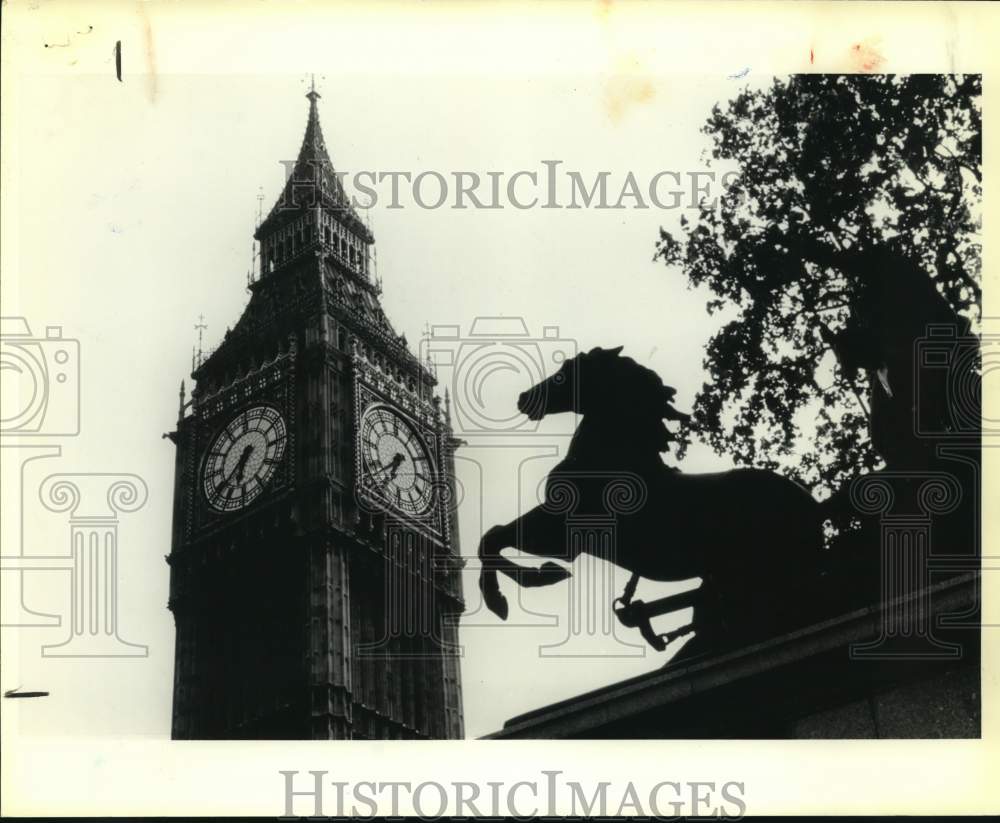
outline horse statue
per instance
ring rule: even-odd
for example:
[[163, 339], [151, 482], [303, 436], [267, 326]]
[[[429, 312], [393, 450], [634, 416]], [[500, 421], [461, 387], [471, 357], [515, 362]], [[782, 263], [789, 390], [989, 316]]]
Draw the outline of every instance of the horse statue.
[[[497, 571], [527, 587], [550, 585], [568, 578], [572, 573], [555, 559], [571, 562], [583, 551], [595, 555], [601, 550], [594, 541], [569, 539], [567, 507], [553, 504], [573, 489], [575, 517], [607, 513], [607, 478], [621, 477], [640, 487], [643, 505], [623, 505], [615, 515], [615, 543], [611, 562], [633, 573], [624, 593], [615, 603], [616, 613], [625, 625], [639, 627], [649, 643], [660, 650], [682, 634], [696, 633], [674, 659], [759, 640], [804, 623], [813, 596], [808, 582], [816, 576], [823, 547], [821, 506], [804, 487], [771, 471], [741, 468], [717, 473], [687, 474], [666, 465], [661, 457], [674, 437], [663, 421], [688, 418], [672, 406], [675, 390], [664, 384], [655, 372], [620, 354], [623, 347], [597, 348], [565, 361], [556, 373], [519, 395], [518, 409], [533, 421], [554, 413], [575, 412], [582, 416], [564, 459], [546, 476], [545, 502], [510, 523], [489, 528], [479, 544], [480, 587], [486, 606], [505, 621], [509, 604], [500, 589]], [[639, 577], [655, 581], [703, 580], [698, 596], [682, 595], [667, 599], [678, 608], [694, 604], [693, 622], [669, 635], [657, 635], [648, 624], [652, 605], [632, 600]], [[508, 547], [547, 559], [540, 567], [524, 566], [500, 554]]]

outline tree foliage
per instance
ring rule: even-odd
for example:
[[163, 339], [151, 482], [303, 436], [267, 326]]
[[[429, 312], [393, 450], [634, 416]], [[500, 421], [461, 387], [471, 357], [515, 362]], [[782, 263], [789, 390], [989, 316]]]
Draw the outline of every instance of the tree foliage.
[[709, 313], [728, 308], [736, 314], [708, 343], [704, 365], [711, 377], [696, 397], [692, 420], [681, 442], [695, 435], [740, 464], [781, 468], [815, 489], [830, 491], [879, 461], [869, 444], [865, 378], [831, 369], [832, 358], [818, 332], [822, 324], [834, 332], [844, 325], [864, 274], [854, 263], [863, 251], [887, 244], [919, 265], [912, 270], [928, 276], [953, 307], [976, 323], [980, 297], [979, 203], [981, 198], [981, 81], [979, 76], [856, 76], [802, 75], [776, 81], [767, 90], [748, 90], [722, 106], [715, 107], [703, 130], [712, 139], [712, 158], [737, 167], [722, 198], [701, 204], [695, 221], [682, 220], [680, 232], [661, 231], [656, 254], [672, 269], [680, 268], [690, 284], [710, 289]]

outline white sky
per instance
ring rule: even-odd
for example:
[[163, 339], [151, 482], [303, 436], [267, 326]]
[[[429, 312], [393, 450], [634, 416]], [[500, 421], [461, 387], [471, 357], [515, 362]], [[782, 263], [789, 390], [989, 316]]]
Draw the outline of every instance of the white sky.
[[[61, 641], [64, 629], [4, 630], [5, 657], [17, 653], [16, 684], [6, 666], [2, 686], [51, 690], [43, 712], [19, 712], [19, 730], [26, 734], [165, 736], [169, 734], [173, 628], [166, 606], [174, 449], [161, 435], [174, 425], [178, 382], [188, 375], [197, 316], [207, 318], [206, 345], [214, 345], [241, 312], [259, 186], [270, 209], [283, 181], [281, 161], [295, 159], [305, 124], [308, 75], [277, 70], [276, 52], [239, 45], [252, 29], [231, 18], [220, 41], [217, 15], [200, 32], [160, 6], [155, 31], [142, 8], [127, 33], [146, 27], [145, 51], [126, 38], [125, 83], [113, 81], [110, 49], [90, 53], [91, 74], [74, 71], [75, 52], [48, 51], [51, 69], [5, 83], [3, 314], [26, 316], [36, 334], [56, 324], [81, 345], [82, 436], [62, 441], [63, 457], [30, 464], [25, 474], [24, 538], [28, 553], [64, 553], [69, 539], [64, 515], [43, 514], [34, 489], [49, 472], [119, 471], [139, 474], [149, 484], [149, 503], [121, 520], [120, 623], [123, 638], [150, 646], [147, 660], [76, 663], [39, 658], [39, 645]], [[849, 33], [838, 29], [836, 44], [821, 48], [823, 31], [792, 43], [792, 29], [749, 17], [723, 41], [692, 38], [689, 21], [661, 16], [655, 26], [614, 28], [604, 7], [570, 29], [554, 16], [528, 31], [499, 15], [487, 39], [460, 15], [423, 22], [399, 10], [395, 28], [311, 18], [295, 39], [315, 58], [322, 122], [328, 147], [338, 170], [542, 172], [542, 161], [557, 159], [586, 178], [609, 170], [613, 193], [630, 170], [643, 182], [659, 171], [699, 171], [707, 138], [699, 132], [712, 106], [750, 82], [765, 84], [771, 64], [803, 70], [814, 47], [818, 70], [849, 70]], [[522, 316], [533, 333], [552, 325], [580, 348], [619, 345], [678, 389], [677, 405], [687, 409], [702, 380], [702, 348], [719, 321], [704, 312], [705, 295], [687, 290], [681, 274], [651, 260], [660, 225], [675, 227], [682, 210], [420, 210], [406, 198], [407, 209], [371, 209], [386, 311], [415, 347], [426, 323], [468, 326], [477, 315]], [[538, 649], [565, 636], [568, 587], [524, 593], [521, 604], [556, 626], [515, 607], [508, 625], [477, 613], [463, 622], [465, 711], [468, 735], [486, 734], [517, 713], [661, 666], [662, 656], [610, 658], [618, 643], [594, 641], [575, 659], [542, 658]], [[459, 478], [472, 489], [481, 475], [484, 493], [468, 496], [460, 514], [465, 554], [471, 555], [484, 528], [515, 516], [518, 450], [462, 451]], [[52, 572], [30, 578], [25, 597], [39, 611], [62, 612], [67, 599], [66, 575]], [[66, 16], [64, 26], [32, 29], [26, 19], [15, 35], [55, 43], [85, 41], [86, 22]], [[503, 375], [488, 384], [484, 402], [502, 416], [526, 384]], [[695, 448], [683, 466], [688, 472], [725, 467], [727, 462]], [[773, 43], [746, 79], [742, 44]], [[220, 74], [214, 58], [225, 52], [232, 66], [260, 65], [268, 74]], [[885, 31], [884, 52], [902, 55], [906, 31]], [[4, 550], [17, 543], [17, 518], [4, 518]], [[473, 565], [465, 585], [470, 610], [478, 606]], [[14, 461], [4, 460], [5, 502], [16, 475]], [[172, 65], [201, 66], [201, 74], [172, 74]], [[701, 62], [714, 66], [711, 74], [688, 73]], [[940, 65], [950, 52], [939, 46], [933, 57]], [[514, 585], [500, 581], [514, 605]]]
[[[20, 88], [37, 116], [17, 122], [20, 206], [11, 240], [17, 244], [17, 299], [5, 303], [5, 314], [25, 315], [36, 334], [55, 324], [81, 344], [82, 434], [65, 442], [63, 458], [31, 465], [39, 480], [52, 471], [122, 471], [140, 474], [151, 488], [148, 505], [121, 523], [121, 636], [150, 646], [150, 658], [141, 661], [73, 663], [38, 659], [36, 641], [55, 642], [62, 629], [24, 629], [20, 681], [52, 691], [40, 729], [166, 736], [169, 730], [173, 627], [166, 605], [174, 447], [160, 437], [175, 421], [178, 382], [188, 376], [196, 317], [205, 313], [207, 348], [237, 319], [247, 298], [244, 285], [260, 185], [269, 210], [284, 178], [280, 161], [295, 159], [305, 124], [307, 77], [158, 77], [154, 103], [146, 86], [97, 78], [36, 78]], [[682, 210], [420, 210], [404, 187], [403, 209], [387, 210], [388, 189], [371, 213], [386, 311], [415, 348], [426, 323], [468, 326], [477, 315], [521, 316], [534, 334], [551, 325], [577, 348], [618, 345], [678, 388], [678, 406], [687, 408], [701, 381], [701, 348], [714, 327], [704, 312], [704, 296], [686, 290], [683, 278], [651, 260], [660, 225], [674, 226]], [[544, 171], [541, 160], [558, 160], [588, 180], [607, 170], [612, 203], [630, 170], [643, 186], [658, 171], [696, 172], [706, 140], [697, 130], [713, 104], [741, 83], [724, 77], [689, 79], [683, 94], [620, 87], [620, 103], [601, 77], [463, 79], [452, 75], [401, 77], [358, 73], [345, 78], [317, 77], [324, 134], [337, 170], [452, 171]], [[600, 656], [619, 647], [614, 641], [584, 641], [573, 653], [599, 657], [541, 659], [537, 647], [557, 643], [567, 629], [516, 610], [508, 628], [479, 613], [463, 623], [465, 710], [469, 736], [489, 732], [517, 713], [662, 665], [660, 655], [614, 659]], [[477, 450], [460, 452], [463, 483], [484, 485], [482, 506], [471, 493], [460, 511], [465, 554], [473, 554], [483, 528], [515, 516], [516, 461], [527, 453], [510, 449]], [[487, 413], [505, 417], [526, 381], [507, 374], [485, 384]], [[566, 626], [568, 585], [526, 594], [521, 604]], [[26, 597], [59, 613], [65, 575], [53, 573], [29, 577]], [[29, 552], [39, 552], [37, 528], [51, 528], [56, 547], [65, 536], [65, 515], [32, 514], [30, 493], [24, 538]], [[723, 464], [697, 452], [685, 463], [688, 470]], [[465, 585], [470, 608], [479, 604], [473, 563]], [[660, 194], [667, 203], [675, 182], [665, 179]], [[513, 583], [502, 583], [514, 603]]]
[[[754, 83], [794, 71], [858, 72], [860, 52], [883, 56], [885, 72], [994, 71], [997, 17], [991, 4], [695, 3], [421, 4], [93, 2], [10, 0], [3, 12], [0, 286], [3, 314], [26, 315], [36, 333], [55, 323], [81, 342], [83, 434], [63, 442], [63, 457], [28, 465], [24, 537], [28, 552], [65, 553], [68, 537], [65, 515], [41, 514], [36, 495], [40, 479], [52, 472], [119, 471], [139, 473], [149, 484], [149, 504], [121, 521], [121, 635], [150, 647], [148, 659], [114, 662], [42, 660], [39, 647], [65, 639], [65, 629], [3, 629], [0, 687], [50, 690], [46, 700], [1, 700], [5, 812], [36, 814], [246, 814], [280, 807], [276, 768], [330, 768], [341, 779], [406, 778], [535, 779], [554, 764], [582, 780], [746, 780], [755, 813], [994, 808], [982, 767], [997, 735], [985, 715], [983, 741], [949, 741], [946, 759], [906, 741], [881, 741], [878, 747], [811, 746], [808, 759], [794, 742], [745, 745], [722, 741], [574, 742], [547, 741], [427, 746], [334, 744], [173, 744], [168, 742], [173, 630], [166, 604], [173, 447], [159, 437], [174, 421], [177, 383], [188, 371], [195, 319], [204, 312], [212, 343], [240, 313], [258, 185], [264, 185], [268, 208], [281, 183], [280, 160], [295, 157], [305, 124], [307, 72], [318, 72], [325, 135], [338, 168], [509, 171], [557, 158], [582, 172], [696, 168], [704, 138], [697, 132], [712, 105], [746, 81], [727, 79], [748, 69]], [[478, 314], [524, 315], [531, 330], [554, 324], [583, 347], [620, 344], [678, 388], [682, 408], [700, 384], [700, 348], [711, 332], [701, 296], [686, 291], [679, 276], [650, 261], [659, 224], [674, 225], [678, 212], [419, 211], [372, 211], [387, 311], [414, 344], [425, 322], [466, 324]], [[490, 732], [515, 713], [659, 666], [660, 660], [542, 660], [537, 647], [559, 641], [559, 628], [471, 627], [463, 629], [466, 722], [470, 736]], [[514, 473], [493, 461], [486, 511], [462, 507], [464, 548], [471, 553], [483, 528], [514, 514]], [[26, 597], [40, 611], [64, 612], [68, 599], [64, 573], [35, 578]], [[1, 529], [4, 556], [20, 539], [11, 463], [4, 448]], [[564, 620], [566, 589], [533, 592], [526, 605]], [[985, 311], [995, 317], [996, 266], [984, 244]], [[500, 411], [522, 387], [499, 380], [485, 396]], [[125, 83], [113, 81], [113, 45], [122, 40]], [[684, 464], [689, 471], [722, 464], [698, 452]], [[985, 138], [996, 134], [992, 103], [984, 100]], [[984, 703], [995, 662], [984, 645]], [[996, 599], [984, 576], [984, 621]], [[529, 622], [516, 607], [511, 622]]]

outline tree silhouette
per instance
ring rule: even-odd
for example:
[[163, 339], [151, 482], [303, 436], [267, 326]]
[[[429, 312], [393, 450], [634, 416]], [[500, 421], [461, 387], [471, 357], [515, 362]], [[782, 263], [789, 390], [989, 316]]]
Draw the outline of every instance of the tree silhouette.
[[977, 76], [855, 76], [803, 75], [779, 80], [763, 91], [747, 90], [722, 107], [716, 105], [703, 130], [713, 141], [713, 160], [737, 166], [718, 202], [703, 201], [693, 223], [681, 217], [681, 232], [661, 231], [656, 256], [672, 268], [679, 267], [691, 285], [706, 286], [713, 293], [706, 309], [736, 314], [708, 343], [704, 364], [711, 377], [696, 396], [692, 419], [682, 433], [678, 454], [682, 457], [692, 435], [742, 464], [782, 469], [821, 493], [839, 488], [846, 479], [880, 464], [869, 443], [866, 378], [837, 368], [825, 338], [843, 328], [870, 273], [862, 262], [872, 251], [891, 249], [914, 279], [926, 277], [953, 308], [977, 325], [980, 290], [979, 204], [981, 197], [981, 78]]

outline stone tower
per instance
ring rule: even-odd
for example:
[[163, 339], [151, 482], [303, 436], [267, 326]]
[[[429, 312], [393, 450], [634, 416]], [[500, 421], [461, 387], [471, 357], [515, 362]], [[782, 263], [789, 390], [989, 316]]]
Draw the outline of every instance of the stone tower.
[[312, 89], [302, 149], [278, 201], [256, 230], [261, 266], [244, 313], [215, 350], [195, 361], [189, 401], [182, 385], [177, 429], [169, 435], [176, 446], [170, 600], [176, 628], [172, 737], [180, 738], [391, 739], [462, 738], [463, 726], [457, 624], [462, 609], [459, 539], [454, 508], [454, 437], [434, 393], [435, 378], [394, 331], [379, 302], [381, 289], [372, 272], [373, 235], [347, 200], [324, 143], [318, 112], [319, 94]]

